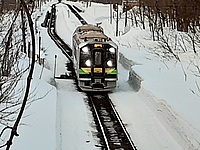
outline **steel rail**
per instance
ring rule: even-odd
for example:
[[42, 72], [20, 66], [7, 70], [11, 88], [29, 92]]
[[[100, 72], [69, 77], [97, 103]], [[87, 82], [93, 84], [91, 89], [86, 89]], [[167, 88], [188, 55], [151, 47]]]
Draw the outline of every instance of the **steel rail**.
[[117, 118], [117, 119], [119, 122], [125, 134], [129, 141], [129, 142], [133, 148], [133, 150], [137, 150], [137, 149], [130, 137], [130, 136], [127, 131], [118, 113], [115, 108], [113, 103], [112, 102], [109, 97], [107, 98], [111, 106], [113, 111], [114, 111], [115, 115]]
[[55, 43], [61, 50], [63, 54], [67, 57], [70, 63], [67, 63], [67, 65], [71, 65], [66, 67], [70, 68], [69, 67], [71, 68], [70, 72], [71, 70], [71, 74], [70, 76], [62, 77], [59, 78], [74, 78], [76, 82], [76, 74], [74, 69], [74, 65], [72, 57], [72, 50], [69, 45], [64, 42], [57, 34], [55, 29], [56, 17], [56, 4], [53, 4], [52, 7], [49, 22], [48, 20], [47, 31], [48, 33], [51, 38]]
[[72, 13], [74, 13], [74, 15], [78, 18], [80, 22], [84, 25], [89, 24], [81, 17], [83, 16], [79, 15], [79, 13], [69, 4], [62, 2], [63, 4], [68, 6]]
[[94, 110], [96, 116], [101, 130], [104, 140], [107, 150], [110, 150], [109, 144], [105, 133], [104, 130], [103, 126], [100, 119], [96, 108], [92, 100], [92, 97], [91, 96], [89, 97], [92, 104], [92, 106]]
[[54, 3], [52, 6], [50, 20], [48, 24], [48, 33], [49, 35], [55, 43], [61, 50], [66, 57], [71, 61], [69, 62], [73, 62], [72, 57], [71, 59], [72, 51], [72, 50], [69, 45], [66, 44], [57, 34], [55, 30], [56, 17], [55, 16], [56, 10], [55, 6], [56, 7]]
[[[97, 123], [99, 127], [99, 132], [103, 133], [102, 134], [102, 141], [104, 142], [105, 146], [105, 148], [111, 150], [109, 149], [117, 148], [122, 149], [137, 150], [137, 149], [130, 137], [122, 121], [113, 104], [107, 94], [103, 95], [103, 99], [101, 98], [97, 98], [95, 94], [88, 94], [88, 97], [90, 101], [92, 109], [93, 109], [94, 116], [96, 119]], [[114, 119], [109, 119], [107, 118], [112, 118]], [[113, 126], [112, 124], [114, 123], [115, 125]], [[106, 115], [106, 116], [103, 115], [107, 114]], [[102, 112], [103, 109], [103, 114]]]

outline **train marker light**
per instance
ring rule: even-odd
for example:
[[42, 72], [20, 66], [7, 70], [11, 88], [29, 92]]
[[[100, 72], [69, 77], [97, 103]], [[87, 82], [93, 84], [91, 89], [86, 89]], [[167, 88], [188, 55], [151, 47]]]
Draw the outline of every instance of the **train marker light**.
[[101, 44], [94, 44], [95, 49], [96, 48], [99, 47], [103, 47], [103, 45]]

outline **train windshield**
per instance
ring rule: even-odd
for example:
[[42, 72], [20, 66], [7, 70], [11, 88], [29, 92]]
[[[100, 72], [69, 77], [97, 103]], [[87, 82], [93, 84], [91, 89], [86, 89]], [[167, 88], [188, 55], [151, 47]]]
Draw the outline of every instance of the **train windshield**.
[[115, 67], [116, 61], [116, 54], [114, 53], [106, 52], [106, 56], [107, 64], [108, 67]]
[[85, 47], [81, 49], [80, 60], [80, 66], [83, 67], [91, 67], [91, 53], [89, 49], [90, 48]]
[[115, 48], [108, 46], [106, 49], [106, 67], [115, 68], [116, 68], [116, 67], [117, 61], [116, 63], [117, 59], [116, 56], [117, 58], [116, 49]]

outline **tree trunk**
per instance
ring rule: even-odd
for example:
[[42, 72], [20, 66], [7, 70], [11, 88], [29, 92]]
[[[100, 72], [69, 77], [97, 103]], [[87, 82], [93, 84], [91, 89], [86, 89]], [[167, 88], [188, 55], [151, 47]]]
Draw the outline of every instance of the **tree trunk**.
[[27, 83], [24, 97], [21, 108], [20, 109], [19, 113], [15, 122], [12, 128], [9, 140], [8, 139], [6, 150], [9, 150], [11, 145], [12, 145], [14, 136], [18, 136], [17, 131], [17, 129], [23, 114], [25, 109], [29, 94], [32, 78], [35, 64], [35, 39], [33, 23], [31, 16], [31, 14], [30, 14], [26, 4], [24, 0], [21, 0], [21, 3], [25, 11], [27, 16], [30, 29], [31, 34], [32, 46], [32, 56], [30, 69], [27, 79]]
[[21, 13], [22, 27], [22, 32], [23, 46], [23, 52], [26, 53], [27, 53], [26, 48], [26, 33], [25, 29], [26, 31], [25, 27], [24, 14], [23, 9], [21, 9]]
[[3, 13], [4, 5], [4, 0], [1, 0], [1, 4], [0, 13]]

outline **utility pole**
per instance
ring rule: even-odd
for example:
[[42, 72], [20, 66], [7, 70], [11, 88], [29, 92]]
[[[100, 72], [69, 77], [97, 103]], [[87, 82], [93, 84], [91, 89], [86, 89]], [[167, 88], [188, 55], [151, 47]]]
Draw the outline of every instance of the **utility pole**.
[[39, 65], [41, 65], [41, 51], [40, 53], [41, 49], [41, 40], [40, 31], [39, 33]]
[[112, 24], [112, 3], [110, 3], [110, 24]]
[[126, 0], [125, 5], [125, 28], [127, 25], [127, 12], [128, 0]]
[[57, 59], [57, 55], [55, 55], [55, 59], [54, 68], [54, 79], [55, 77], [56, 71], [56, 67], [57, 63], [56, 65]]
[[117, 8], [116, 9], [117, 14], [116, 27], [116, 36], [118, 36], [118, 23], [119, 19], [118, 8], [118, 2], [116, 5]]

